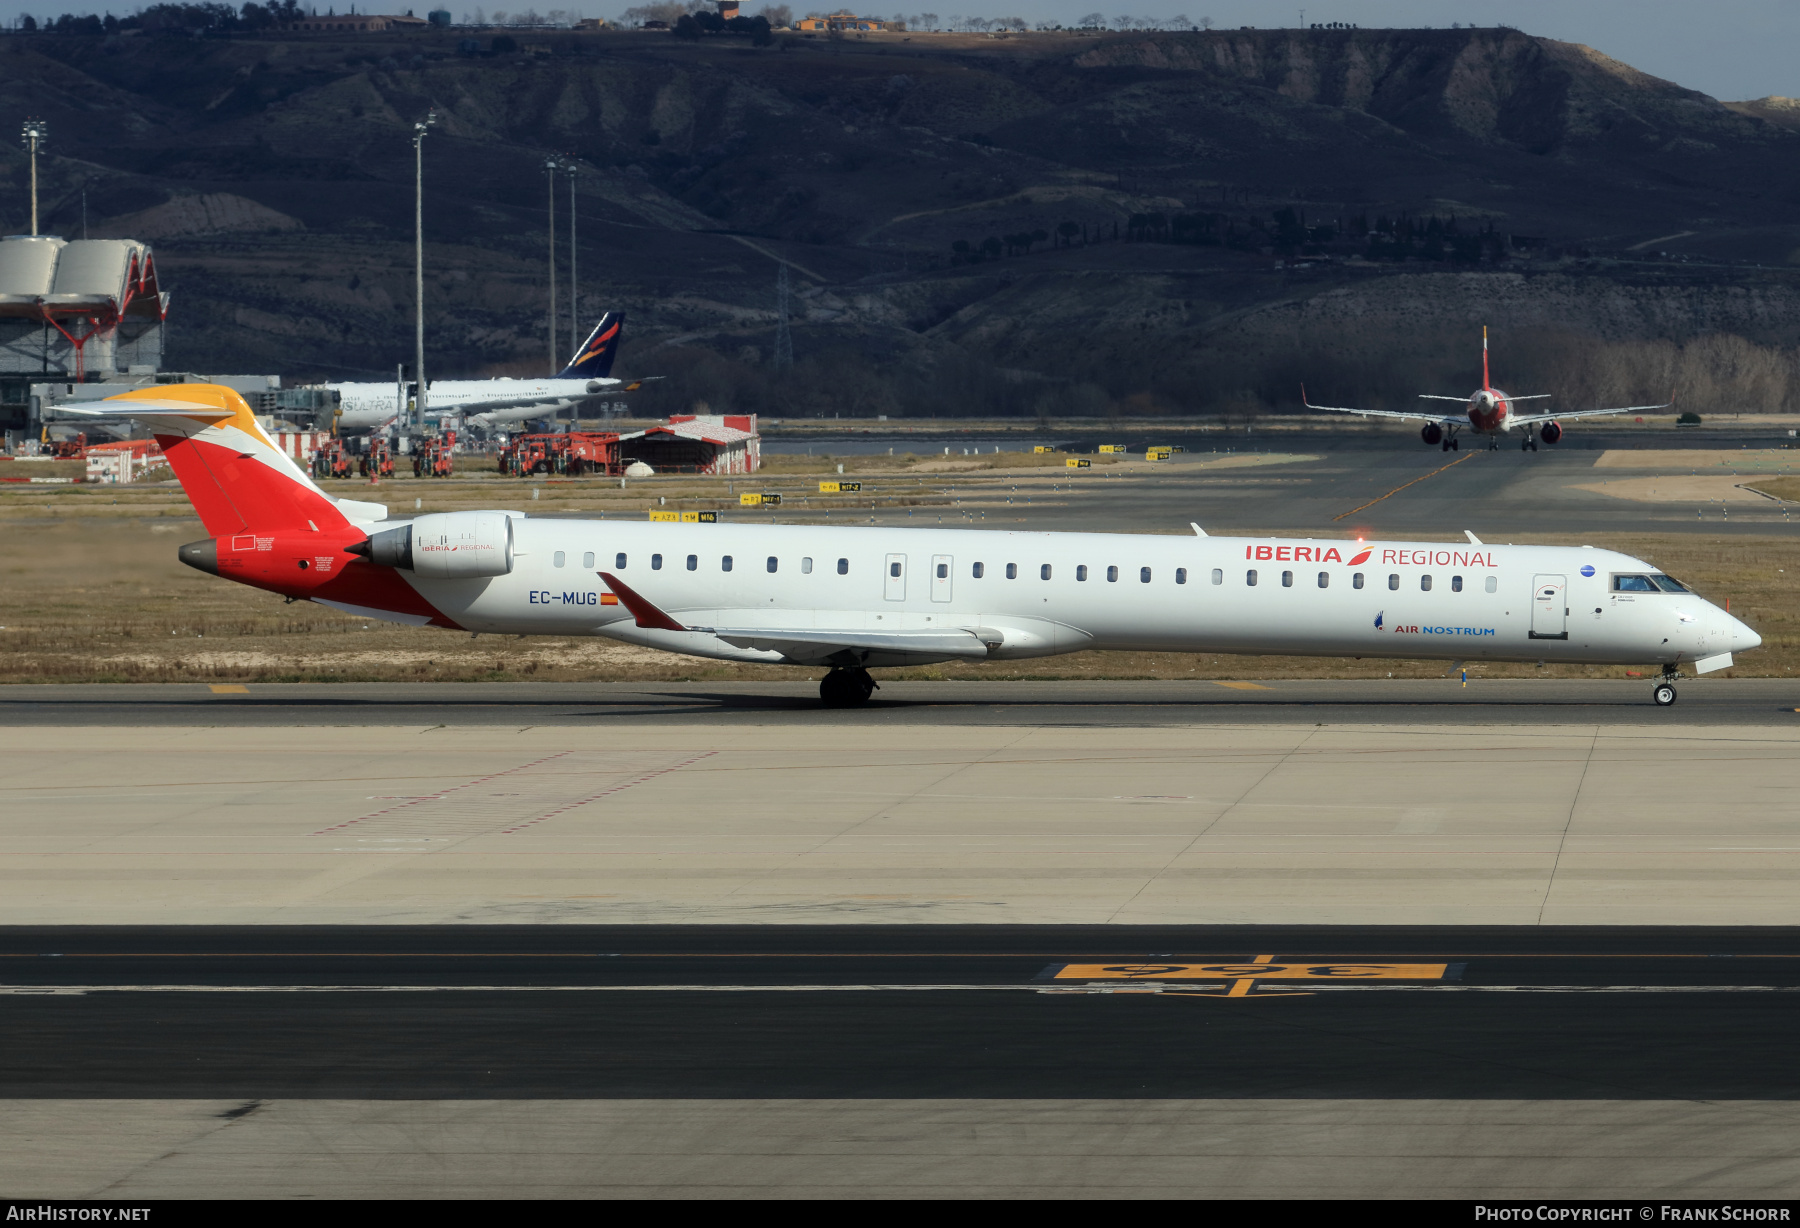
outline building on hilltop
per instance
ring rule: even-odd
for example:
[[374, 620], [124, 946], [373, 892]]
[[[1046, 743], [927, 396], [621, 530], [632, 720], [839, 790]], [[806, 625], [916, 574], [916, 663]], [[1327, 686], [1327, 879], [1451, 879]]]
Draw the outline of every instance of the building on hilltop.
[[793, 29], [805, 32], [898, 32], [906, 29], [904, 21], [892, 21], [876, 18], [855, 16], [845, 10], [822, 17], [809, 17], [794, 21]]
[[411, 15], [381, 15], [352, 13], [347, 15], [308, 15], [283, 27], [286, 31], [339, 33], [348, 32], [375, 32], [395, 30], [427, 29], [433, 22]]

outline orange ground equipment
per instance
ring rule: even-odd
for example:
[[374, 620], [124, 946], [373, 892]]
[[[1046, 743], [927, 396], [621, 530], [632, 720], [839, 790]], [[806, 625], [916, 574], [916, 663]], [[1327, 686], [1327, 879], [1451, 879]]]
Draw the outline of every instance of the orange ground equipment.
[[368, 448], [361, 459], [358, 472], [364, 477], [377, 478], [393, 477], [395, 471], [391, 441], [385, 436], [376, 435], [370, 438]]
[[431, 436], [417, 440], [413, 454], [413, 469], [416, 477], [452, 477], [454, 472], [453, 457], [456, 439], [455, 431], [450, 431], [441, 436]]
[[353, 467], [351, 458], [341, 439], [333, 437], [315, 451], [312, 461], [312, 470], [314, 478], [335, 478], [346, 479], [352, 476]]
[[624, 471], [619, 446], [620, 435], [613, 432], [571, 432], [516, 436], [502, 451], [499, 463], [500, 473], [523, 477], [544, 474], [575, 476], [594, 474], [617, 476]]
[[88, 438], [85, 432], [79, 433], [71, 439], [51, 439], [45, 429], [42, 438], [42, 454], [58, 459], [81, 459], [85, 454], [88, 444]]

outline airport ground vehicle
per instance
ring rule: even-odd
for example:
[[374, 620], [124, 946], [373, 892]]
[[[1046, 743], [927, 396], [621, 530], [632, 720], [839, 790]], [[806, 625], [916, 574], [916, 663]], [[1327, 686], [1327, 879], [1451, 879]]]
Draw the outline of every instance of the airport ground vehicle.
[[392, 443], [386, 435], [375, 435], [370, 437], [367, 447], [360, 460], [358, 468], [361, 476], [378, 479], [392, 477], [395, 471]]
[[454, 475], [454, 451], [457, 433], [450, 431], [443, 434], [423, 437], [415, 443], [413, 455], [413, 470], [416, 477], [449, 477]]
[[77, 433], [74, 437], [57, 439], [50, 437], [46, 428], [40, 442], [41, 454], [57, 459], [82, 459], [88, 446], [88, 435], [84, 432]]
[[612, 432], [566, 432], [515, 436], [502, 450], [499, 462], [499, 472], [522, 477], [543, 474], [575, 476], [586, 474], [616, 475], [622, 471], [619, 449], [619, 435]]
[[1521, 450], [1537, 451], [1539, 438], [1544, 444], [1556, 445], [1564, 433], [1560, 422], [1583, 418], [1668, 409], [1669, 403], [1556, 413], [1514, 413], [1516, 402], [1549, 398], [1550, 394], [1514, 396], [1492, 386], [1489, 375], [1487, 327], [1482, 328], [1482, 387], [1465, 397], [1420, 394], [1420, 399], [1457, 402], [1465, 407], [1461, 414], [1376, 410], [1310, 404], [1302, 385], [1302, 402], [1308, 409], [1423, 422], [1420, 435], [1426, 446], [1439, 445], [1442, 451], [1459, 450], [1458, 432], [1464, 427], [1488, 438], [1489, 451], [1499, 448], [1499, 435], [1521, 428]]
[[341, 439], [333, 437], [322, 447], [315, 451], [310, 468], [314, 477], [349, 478], [353, 470], [352, 459]]
[[827, 668], [820, 695], [830, 705], [866, 701], [875, 686], [868, 668], [952, 660], [1015, 659], [1099, 649], [1463, 660], [1527, 660], [1661, 665], [1654, 701], [1671, 704], [1679, 665], [1715, 671], [1762, 642], [1753, 630], [1641, 559], [1589, 547], [1489, 546], [1467, 533], [1467, 543], [1257, 539], [1193, 536], [545, 519], [504, 511], [449, 512], [390, 524], [384, 505], [327, 496], [265, 437], [239, 395], [221, 386], [190, 384], [111, 397], [102, 412], [146, 419], [210, 536], [179, 548], [181, 561], [214, 575], [376, 619], [480, 632], [602, 636], [697, 657]]

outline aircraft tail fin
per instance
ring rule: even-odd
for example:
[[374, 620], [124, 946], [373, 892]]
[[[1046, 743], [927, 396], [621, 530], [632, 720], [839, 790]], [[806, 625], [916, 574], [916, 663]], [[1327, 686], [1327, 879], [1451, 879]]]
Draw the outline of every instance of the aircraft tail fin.
[[1489, 373], [1488, 346], [1488, 328], [1484, 324], [1483, 329], [1483, 390], [1491, 389], [1491, 383]]
[[287, 530], [324, 531], [346, 527], [354, 514], [359, 521], [385, 518], [385, 507], [332, 499], [264, 433], [242, 395], [223, 385], [181, 384], [136, 390], [99, 401], [96, 408], [59, 407], [61, 411], [141, 420], [150, 428], [210, 536]]
[[564, 379], [591, 378], [605, 378], [610, 377], [625, 317], [623, 312], [606, 312], [591, 334], [571, 358], [568, 364], [556, 377]]

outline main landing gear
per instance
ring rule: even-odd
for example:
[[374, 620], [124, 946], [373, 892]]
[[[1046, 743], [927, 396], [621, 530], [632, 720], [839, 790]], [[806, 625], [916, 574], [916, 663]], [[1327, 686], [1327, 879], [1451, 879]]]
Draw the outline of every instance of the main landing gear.
[[867, 670], [860, 668], [833, 668], [820, 682], [820, 697], [825, 706], [836, 708], [859, 706], [867, 701], [878, 686]]
[[1538, 451], [1538, 445], [1534, 437], [1531, 429], [1527, 428], [1524, 436], [1521, 441], [1521, 450], [1534, 452]]
[[1673, 705], [1678, 697], [1673, 681], [1680, 676], [1673, 668], [1665, 669], [1655, 686], [1653, 692], [1653, 699], [1657, 706], [1665, 707]]

